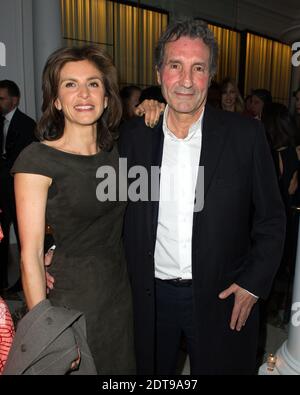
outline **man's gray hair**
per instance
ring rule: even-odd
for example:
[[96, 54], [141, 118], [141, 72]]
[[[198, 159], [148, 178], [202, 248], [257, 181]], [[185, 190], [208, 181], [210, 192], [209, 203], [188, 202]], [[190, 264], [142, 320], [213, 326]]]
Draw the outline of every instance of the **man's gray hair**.
[[213, 33], [208, 27], [207, 23], [199, 19], [194, 19], [187, 18], [183, 19], [179, 19], [170, 24], [165, 31], [161, 36], [158, 42], [157, 46], [155, 50], [155, 62], [156, 66], [159, 70], [163, 64], [165, 52], [165, 45], [169, 42], [175, 41], [182, 37], [188, 37], [192, 39], [196, 39], [197, 38], [202, 39], [205, 44], [209, 47], [210, 51], [210, 57], [209, 70], [211, 78], [215, 75], [217, 69], [218, 55], [218, 45]]

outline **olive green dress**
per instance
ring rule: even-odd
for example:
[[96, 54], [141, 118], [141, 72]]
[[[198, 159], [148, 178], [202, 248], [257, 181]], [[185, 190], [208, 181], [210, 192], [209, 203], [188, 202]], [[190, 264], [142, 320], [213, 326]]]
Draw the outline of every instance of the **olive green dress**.
[[96, 190], [101, 181], [96, 176], [97, 169], [104, 165], [115, 169], [118, 181], [118, 153], [116, 147], [109, 152], [102, 151], [94, 155], [87, 156], [67, 153], [40, 143], [35, 142], [23, 150], [13, 166], [12, 173], [27, 173], [44, 175], [53, 179], [47, 197], [46, 221], [53, 229], [56, 248], [52, 264], [48, 271], [55, 277], [54, 289], [48, 294], [52, 304], [80, 310], [85, 314], [87, 325], [87, 339], [99, 374], [135, 374], [131, 293], [124, 256], [121, 234], [126, 203], [118, 201], [109, 201], [101, 202], [97, 199]]

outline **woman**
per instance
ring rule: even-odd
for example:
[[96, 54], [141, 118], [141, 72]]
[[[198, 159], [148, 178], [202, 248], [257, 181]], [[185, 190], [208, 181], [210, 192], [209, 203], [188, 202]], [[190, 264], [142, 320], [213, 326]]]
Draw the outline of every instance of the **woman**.
[[45, 221], [53, 230], [56, 248], [50, 271], [55, 278], [55, 287], [48, 295], [53, 305], [64, 306], [85, 312], [87, 324], [87, 340], [99, 374], [133, 374], [135, 369], [133, 338], [131, 295], [124, 257], [121, 236], [125, 203], [117, 201], [97, 201], [96, 190], [99, 182], [96, 178], [97, 169], [107, 165], [118, 173], [118, 155], [114, 142], [114, 132], [121, 118], [122, 108], [118, 93], [116, 70], [108, 56], [97, 47], [89, 46], [80, 48], [63, 48], [53, 53], [48, 59], [43, 74], [43, 115], [37, 129], [41, 142], [32, 144], [23, 151], [14, 165], [16, 202], [21, 244], [21, 268], [23, 287], [27, 305], [31, 309], [46, 298], [45, 274], [43, 252]]
[[226, 111], [237, 112], [242, 113], [244, 110], [244, 103], [237, 86], [235, 82], [231, 79], [228, 77], [222, 81], [221, 86], [221, 105], [222, 109]]

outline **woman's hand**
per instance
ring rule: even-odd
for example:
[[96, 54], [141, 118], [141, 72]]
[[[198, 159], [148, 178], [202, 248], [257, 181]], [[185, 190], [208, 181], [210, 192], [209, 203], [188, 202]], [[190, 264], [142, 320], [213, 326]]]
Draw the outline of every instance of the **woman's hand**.
[[161, 114], [164, 112], [165, 108], [165, 104], [159, 102], [155, 100], [147, 100], [147, 99], [137, 106], [135, 110], [135, 114], [140, 117], [144, 115], [145, 117], [145, 123], [147, 126], [152, 128], [157, 125], [158, 122]]
[[44, 257], [45, 272], [46, 278], [46, 288], [47, 294], [54, 288], [54, 284], [55, 280], [49, 273], [48, 274], [47, 267], [51, 265], [53, 257], [54, 249], [55, 249], [55, 245], [53, 245], [47, 252]]

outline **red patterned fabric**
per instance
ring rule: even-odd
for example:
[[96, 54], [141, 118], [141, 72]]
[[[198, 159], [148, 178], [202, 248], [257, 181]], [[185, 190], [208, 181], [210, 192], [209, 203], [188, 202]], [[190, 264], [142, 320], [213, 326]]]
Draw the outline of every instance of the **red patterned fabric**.
[[4, 300], [0, 296], [0, 375], [1, 375], [5, 365], [7, 358], [13, 339], [15, 333], [14, 328], [13, 322], [8, 308]]

